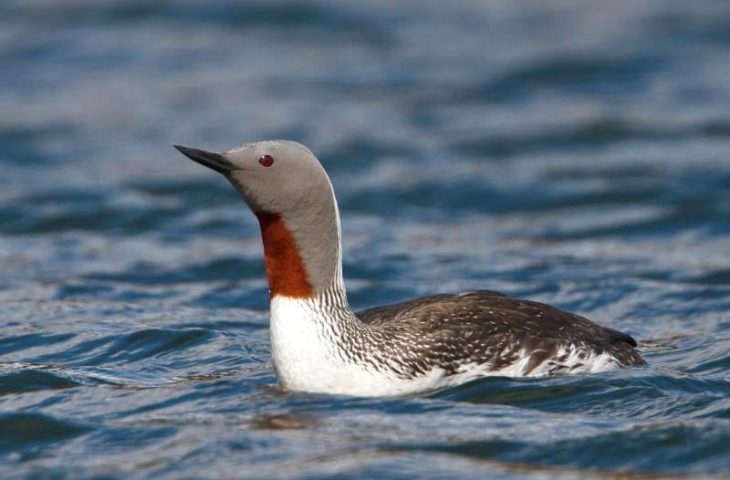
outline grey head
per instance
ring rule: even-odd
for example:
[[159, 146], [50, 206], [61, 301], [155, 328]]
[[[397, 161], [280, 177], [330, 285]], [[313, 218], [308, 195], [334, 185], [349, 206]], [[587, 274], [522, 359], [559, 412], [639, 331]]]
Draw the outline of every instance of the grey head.
[[253, 212], [266, 211], [283, 215], [296, 214], [296, 210], [309, 207], [318, 201], [319, 196], [331, 196], [331, 188], [329, 180], [319, 161], [309, 149], [296, 142], [281, 140], [271, 140], [248, 143], [220, 153], [207, 151], [185, 146], [174, 146], [182, 153], [189, 158], [222, 174], [231, 182]]
[[[332, 187], [329, 178], [315, 155], [306, 147], [296, 142], [283, 140], [267, 140], [247, 143], [223, 152], [213, 152], [185, 146], [174, 146], [185, 156], [224, 175], [232, 184], [252, 211], [256, 214], [261, 225], [272, 297], [283, 290], [272, 283], [272, 272], [281, 262], [292, 263], [291, 258], [284, 258], [286, 252], [272, 240], [271, 219], [281, 220], [293, 238], [309, 283], [314, 293], [333, 287], [333, 283], [341, 283], [339, 217]], [[290, 277], [294, 274], [289, 271], [284, 274]]]

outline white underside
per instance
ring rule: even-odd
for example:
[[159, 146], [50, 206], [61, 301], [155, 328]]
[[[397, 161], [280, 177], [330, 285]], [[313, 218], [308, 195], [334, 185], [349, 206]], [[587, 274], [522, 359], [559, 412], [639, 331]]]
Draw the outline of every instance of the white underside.
[[567, 354], [562, 362], [547, 360], [525, 375], [525, 368], [530, 359], [530, 352], [524, 352], [519, 360], [507, 367], [499, 370], [490, 370], [489, 365], [465, 364], [457, 374], [446, 376], [443, 369], [435, 368], [418, 377], [410, 379], [398, 378], [395, 374], [385, 373], [351, 361], [338, 354], [338, 348], [330, 331], [323, 326], [327, 323], [315, 318], [317, 314], [308, 300], [277, 296], [271, 301], [271, 337], [273, 362], [280, 383], [289, 389], [312, 392], [361, 396], [394, 396], [436, 390], [458, 385], [485, 376], [536, 377], [548, 375], [557, 365], [562, 366], [570, 373], [593, 373], [615, 369], [620, 366], [615, 359], [606, 353], [595, 355], [572, 347], [558, 353], [558, 357]]

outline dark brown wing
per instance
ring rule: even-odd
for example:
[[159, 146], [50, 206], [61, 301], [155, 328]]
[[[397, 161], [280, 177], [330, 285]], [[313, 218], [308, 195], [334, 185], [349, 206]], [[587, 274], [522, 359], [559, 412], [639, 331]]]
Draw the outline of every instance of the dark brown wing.
[[[416, 332], [440, 348], [451, 348], [449, 342], [473, 349], [488, 349], [491, 356], [500, 355], [500, 348], [516, 356], [515, 348], [521, 348], [534, 351], [537, 363], [554, 354], [564, 345], [576, 345], [597, 353], [608, 352], [624, 365], [645, 364], [635, 349], [636, 341], [628, 335], [596, 324], [585, 318], [542, 303], [512, 298], [494, 291], [474, 291], [460, 294], [441, 294], [390, 305], [377, 307], [358, 312], [357, 316], [365, 323], [386, 331], [399, 332]], [[465, 352], [465, 359], [469, 355], [476, 352]]]

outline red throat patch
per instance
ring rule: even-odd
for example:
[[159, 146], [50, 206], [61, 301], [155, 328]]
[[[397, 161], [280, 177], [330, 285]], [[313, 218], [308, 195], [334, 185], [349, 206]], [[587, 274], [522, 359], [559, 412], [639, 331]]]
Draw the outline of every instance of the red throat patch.
[[263, 241], [266, 270], [271, 297], [282, 295], [290, 297], [309, 298], [313, 296], [313, 288], [309, 280], [306, 269], [293, 236], [279, 214], [262, 211], [254, 212], [259, 220]]

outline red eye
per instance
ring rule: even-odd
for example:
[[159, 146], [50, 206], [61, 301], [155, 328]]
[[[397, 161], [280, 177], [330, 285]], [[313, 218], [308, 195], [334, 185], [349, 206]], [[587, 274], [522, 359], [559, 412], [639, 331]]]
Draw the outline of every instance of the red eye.
[[273, 157], [269, 155], [263, 155], [258, 159], [258, 163], [263, 166], [265, 167], [269, 167], [273, 165], [274, 161]]

